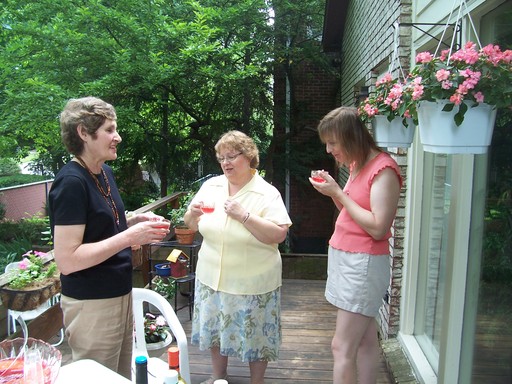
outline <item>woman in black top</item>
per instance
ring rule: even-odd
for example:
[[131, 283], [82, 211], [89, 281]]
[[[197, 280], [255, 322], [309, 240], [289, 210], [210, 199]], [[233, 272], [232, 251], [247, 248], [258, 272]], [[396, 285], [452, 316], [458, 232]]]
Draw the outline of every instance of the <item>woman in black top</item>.
[[128, 378], [131, 376], [133, 325], [131, 294], [132, 280], [131, 246], [161, 241], [169, 232], [169, 223], [153, 213], [141, 214], [126, 218], [123, 204], [110, 167], [104, 162], [117, 159], [117, 145], [122, 141], [117, 129], [115, 109], [109, 104], [92, 96], [69, 101], [60, 116], [61, 134], [63, 142], [74, 158], [60, 170], [53, 183], [49, 196], [49, 208], [50, 222], [54, 239], [54, 255], [61, 274], [62, 292], [61, 303], [68, 342], [72, 350], [73, 360], [88, 358], [93, 359]]

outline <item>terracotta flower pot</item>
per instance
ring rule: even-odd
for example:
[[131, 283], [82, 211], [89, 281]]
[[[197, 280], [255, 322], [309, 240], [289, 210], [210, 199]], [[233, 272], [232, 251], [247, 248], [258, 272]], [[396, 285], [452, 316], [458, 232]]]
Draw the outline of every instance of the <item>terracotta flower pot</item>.
[[193, 230], [185, 227], [176, 227], [175, 229], [175, 233], [177, 241], [181, 244], [192, 244], [194, 240], [196, 231]]

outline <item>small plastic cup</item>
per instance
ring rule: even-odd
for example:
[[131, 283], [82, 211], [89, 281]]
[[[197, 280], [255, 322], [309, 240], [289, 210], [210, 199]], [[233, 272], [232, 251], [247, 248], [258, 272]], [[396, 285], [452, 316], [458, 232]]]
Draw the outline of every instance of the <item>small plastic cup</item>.
[[320, 172], [323, 172], [323, 170], [312, 170], [311, 173], [311, 178], [316, 182], [322, 183], [327, 181], [322, 177], [320, 176]]
[[213, 213], [215, 209], [215, 202], [210, 200], [211, 201], [203, 201], [201, 204], [201, 211], [206, 214]]
[[170, 227], [170, 221], [166, 219], [162, 220], [160, 220], [154, 223], [158, 225], [154, 225], [153, 227], [155, 228], [160, 229], [169, 229]]

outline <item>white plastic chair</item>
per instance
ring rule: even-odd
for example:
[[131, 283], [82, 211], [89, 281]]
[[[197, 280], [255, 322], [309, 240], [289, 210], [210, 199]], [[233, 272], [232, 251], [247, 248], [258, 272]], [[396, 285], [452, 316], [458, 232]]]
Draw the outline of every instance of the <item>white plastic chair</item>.
[[[44, 303], [32, 310], [24, 311], [19, 311], [7, 309], [7, 334], [10, 335], [17, 331], [16, 324], [16, 320], [19, 316], [25, 321], [29, 321], [34, 319], [40, 315], [48, 309], [54, 304], [58, 302], [61, 294], [57, 294]], [[13, 270], [18, 268], [20, 262], [12, 262], [5, 267], [5, 271], [6, 273]], [[60, 338], [58, 342], [51, 345], [58, 346], [63, 342], [64, 338], [64, 331], [62, 327], [59, 333]]]
[[[187, 383], [191, 383], [190, 378], [190, 371], [187, 338], [184, 330], [174, 310], [169, 302], [162, 296], [158, 293], [149, 289], [139, 288], [133, 288], [132, 292], [133, 302], [133, 309], [135, 325], [133, 352], [133, 357], [132, 361], [134, 361], [136, 356], [148, 356], [144, 334], [144, 318], [145, 314], [144, 307], [145, 302], [150, 304], [157, 308], [165, 319], [177, 343], [180, 354], [180, 374]], [[168, 370], [168, 365], [158, 358], [148, 358], [148, 372], [156, 373]]]

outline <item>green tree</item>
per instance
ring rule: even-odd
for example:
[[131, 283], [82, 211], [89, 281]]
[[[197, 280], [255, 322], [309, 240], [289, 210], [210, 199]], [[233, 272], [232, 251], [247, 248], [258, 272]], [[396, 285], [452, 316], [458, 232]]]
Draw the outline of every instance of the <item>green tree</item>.
[[[212, 147], [222, 132], [231, 129], [240, 129], [255, 138], [263, 154], [263, 163], [269, 176], [272, 168], [271, 151], [286, 137], [273, 137], [272, 74], [278, 64], [285, 63], [288, 68], [306, 58], [318, 60], [321, 56], [318, 38], [321, 28], [323, 7], [318, 0], [309, 0], [304, 2], [251, 0], [152, 1], [126, 0], [121, 2], [94, 0], [90, 1], [67, 0], [5, 0], [0, 15], [1, 24], [0, 41], [0, 156], [23, 156], [31, 149], [37, 149], [40, 163], [51, 173], [56, 173], [69, 158], [60, 142], [58, 114], [68, 98], [95, 95], [112, 103], [118, 111], [118, 126], [123, 139], [120, 150], [121, 157], [112, 165], [117, 168], [121, 184], [139, 171], [140, 164], [157, 173], [161, 181], [161, 196], [172, 190], [186, 188], [198, 175], [198, 167], [203, 168], [203, 174], [219, 172]], [[278, 7], [282, 22], [273, 24], [272, 7]]]

